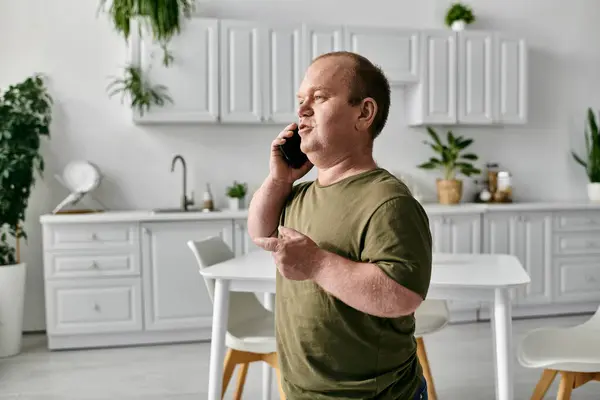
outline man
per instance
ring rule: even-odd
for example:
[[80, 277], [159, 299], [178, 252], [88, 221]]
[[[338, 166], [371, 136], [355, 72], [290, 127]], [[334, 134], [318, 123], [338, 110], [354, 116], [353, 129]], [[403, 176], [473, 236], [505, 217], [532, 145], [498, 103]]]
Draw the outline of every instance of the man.
[[[276, 322], [278, 350], [283, 388], [288, 400], [351, 399], [426, 399], [426, 387], [416, 353], [414, 312], [426, 295], [429, 287], [431, 268], [431, 237], [427, 215], [402, 182], [376, 164], [372, 156], [373, 142], [386, 123], [390, 102], [390, 86], [382, 72], [363, 57], [352, 53], [336, 52], [318, 57], [309, 67], [299, 90], [299, 130], [302, 150], [310, 159], [300, 170], [288, 167], [277, 148], [292, 134], [295, 124], [288, 125], [271, 144], [270, 173], [252, 199], [249, 210], [248, 231], [256, 244], [273, 253], [277, 265]], [[308, 172], [314, 165], [319, 175], [314, 182], [293, 183]]]

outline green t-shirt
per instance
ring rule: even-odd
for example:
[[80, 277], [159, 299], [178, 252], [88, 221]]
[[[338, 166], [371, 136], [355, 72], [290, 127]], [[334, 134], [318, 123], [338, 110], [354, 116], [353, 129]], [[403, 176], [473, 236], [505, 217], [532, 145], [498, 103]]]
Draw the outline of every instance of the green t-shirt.
[[[397, 318], [383, 318], [367, 314], [353, 308], [326, 292], [312, 281], [294, 281], [285, 279], [277, 272], [276, 329], [283, 388], [289, 400], [350, 399], [411, 399], [420, 383], [421, 369], [416, 355], [415, 324], [414, 315]], [[379, 168], [349, 177], [325, 187], [316, 181], [296, 184], [281, 215], [281, 224], [307, 235], [322, 248], [355, 261], [375, 263], [392, 279], [425, 298], [429, 287], [432, 256], [432, 242], [428, 218], [422, 206], [414, 199], [406, 185], [384, 169]]]

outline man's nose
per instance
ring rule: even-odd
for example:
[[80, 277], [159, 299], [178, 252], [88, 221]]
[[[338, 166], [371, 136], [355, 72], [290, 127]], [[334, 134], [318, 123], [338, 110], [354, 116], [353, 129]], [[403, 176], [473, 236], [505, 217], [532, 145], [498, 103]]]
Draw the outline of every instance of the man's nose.
[[302, 103], [298, 108], [298, 116], [301, 117], [311, 116], [312, 114], [312, 107], [307, 103]]

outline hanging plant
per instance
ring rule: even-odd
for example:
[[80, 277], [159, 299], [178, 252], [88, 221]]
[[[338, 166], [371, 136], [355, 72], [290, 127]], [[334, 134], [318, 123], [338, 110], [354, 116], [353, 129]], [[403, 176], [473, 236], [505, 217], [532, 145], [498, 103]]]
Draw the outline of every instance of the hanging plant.
[[[190, 18], [193, 10], [193, 0], [100, 0], [100, 9], [105, 11], [109, 16], [116, 30], [125, 40], [129, 40], [134, 20], [138, 25], [140, 32], [143, 26], [145, 31], [150, 33], [153, 40], [159, 44], [163, 53], [162, 62], [164, 66], [169, 67], [175, 58], [168, 48], [168, 44], [174, 36], [180, 34], [183, 18]], [[126, 75], [122, 78], [115, 78], [108, 86], [109, 98], [120, 92], [123, 96], [122, 101], [127, 94], [131, 101], [131, 107], [137, 110], [142, 115], [154, 105], [162, 106], [167, 102], [174, 102], [167, 93], [167, 88], [163, 85], [158, 84], [154, 85], [147, 79], [139, 66], [129, 65], [124, 68]]]
[[125, 78], [114, 77], [114, 80], [107, 86], [107, 90], [110, 90], [109, 97], [113, 96], [120, 93], [122, 94], [121, 100], [122, 104], [128, 94], [130, 100], [130, 106], [134, 109], [138, 111], [141, 116], [153, 105], [163, 106], [167, 102], [173, 103], [172, 99], [168, 94], [165, 85], [153, 85], [144, 78], [140, 67], [132, 66], [127, 66], [125, 69]]
[[152, 38], [161, 45], [164, 53], [163, 62], [167, 67], [173, 57], [169, 52], [167, 46], [173, 36], [180, 33], [183, 17], [190, 18], [193, 10], [193, 0], [111, 0], [109, 8], [105, 7], [108, 0], [100, 0], [100, 7], [105, 10], [109, 15], [117, 32], [123, 36], [125, 40], [129, 39], [131, 30], [132, 20], [136, 20], [145, 25], [148, 31], [152, 33]]

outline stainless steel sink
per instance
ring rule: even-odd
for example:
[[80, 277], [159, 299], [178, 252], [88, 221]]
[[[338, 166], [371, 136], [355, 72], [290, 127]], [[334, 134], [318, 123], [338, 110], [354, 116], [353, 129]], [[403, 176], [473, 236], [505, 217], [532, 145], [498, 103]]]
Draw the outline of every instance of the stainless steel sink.
[[202, 210], [198, 208], [188, 208], [188, 210], [183, 209], [183, 208], [178, 207], [176, 208], [161, 208], [153, 209], [152, 212], [155, 213], [182, 213], [197, 212], [201, 212]]

